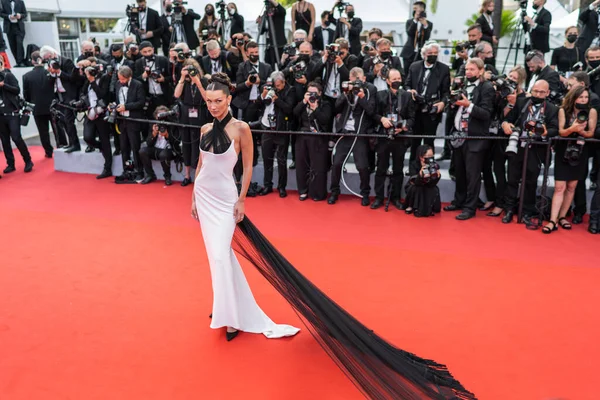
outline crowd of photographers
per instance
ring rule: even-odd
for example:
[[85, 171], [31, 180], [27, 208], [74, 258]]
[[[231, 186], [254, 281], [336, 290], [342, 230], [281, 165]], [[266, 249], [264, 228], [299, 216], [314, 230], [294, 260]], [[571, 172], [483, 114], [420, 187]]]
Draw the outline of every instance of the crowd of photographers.
[[[31, 57], [35, 69], [24, 76], [23, 101], [9, 71], [1, 71], [4, 104], [0, 104], [0, 132], [17, 130], [21, 106], [32, 106], [21, 115], [33, 114], [47, 157], [52, 157], [49, 128], [51, 124], [57, 145], [69, 153], [81, 150], [75, 123], [78, 113], [83, 113], [85, 152], [101, 151], [106, 162], [98, 180], [112, 176], [112, 155], [122, 154], [124, 173], [115, 181], [148, 184], [157, 179], [151, 161], [160, 160], [166, 184], [171, 186], [171, 162], [176, 159], [184, 174], [183, 187], [192, 184], [192, 172], [199, 158], [199, 127], [212, 120], [204, 102], [204, 91], [212, 74], [225, 72], [236, 86], [231, 106], [234, 116], [249, 123], [254, 132], [255, 165], [261, 158], [265, 169], [262, 185], [252, 184], [250, 195], [267, 196], [275, 190], [285, 198], [289, 169], [296, 171], [299, 200], [325, 201], [333, 206], [339, 198], [347, 161], [351, 154], [360, 178], [360, 188], [351, 188], [371, 210], [392, 206], [421, 218], [441, 212], [438, 184], [441, 176], [434, 154], [434, 138], [445, 111], [447, 140], [439, 160], [451, 159], [450, 174], [456, 185], [454, 201], [443, 210], [458, 211], [457, 220], [473, 219], [479, 209], [507, 224], [513, 222], [520, 196], [523, 200], [523, 220], [529, 227], [544, 212], [536, 195], [543, 166], [554, 159], [555, 192], [542, 230], [546, 233], [580, 223], [587, 209], [585, 189], [589, 156], [598, 159], [598, 145], [585, 141], [595, 136], [600, 89], [600, 47], [592, 44], [566, 74], [558, 67], [561, 53], [554, 57], [552, 65], [546, 65], [547, 42], [544, 0], [534, 0], [536, 15], [522, 19], [529, 27], [532, 48], [526, 55], [526, 67], [515, 66], [508, 75], [499, 75], [495, 67], [495, 38], [490, 28], [494, 1], [484, 0], [479, 21], [468, 29], [468, 41], [456, 45], [456, 59], [451, 67], [439, 61], [440, 45], [429, 41], [433, 23], [427, 20], [426, 5], [418, 0], [413, 7], [413, 18], [406, 22], [407, 42], [398, 56], [392, 53], [392, 44], [377, 27], [369, 31], [367, 43], [359, 41], [363, 26], [352, 5], [337, 1], [332, 10], [321, 13], [321, 25], [314, 27], [314, 6], [301, 0], [291, 8], [295, 30], [291, 44], [281, 39], [286, 10], [274, 0], [261, 17], [269, 42], [261, 61], [259, 45], [243, 29], [243, 20], [233, 3], [206, 6], [198, 34], [190, 30], [186, 18], [201, 19], [180, 2], [164, 1], [168, 13], [160, 17], [139, 0], [137, 9], [128, 8], [133, 32], [122, 44], [113, 44], [106, 55], [93, 42], [82, 42], [82, 54], [74, 63], [46, 45]], [[597, 234], [600, 212], [597, 170], [592, 172], [594, 194], [589, 231]], [[29, 171], [33, 165], [25, 144], [13, 137]], [[554, 137], [578, 139], [555, 142], [551, 160], [546, 158], [547, 139]], [[7, 173], [14, 169], [14, 158], [2, 138], [8, 164]], [[567, 30], [567, 46], [577, 41], [578, 30]], [[370, 176], [375, 173], [375, 198], [371, 202]], [[239, 184], [242, 172], [241, 161], [233, 171]], [[488, 202], [478, 200], [482, 181]], [[288, 135], [282, 131], [302, 131], [308, 135]], [[278, 182], [273, 182], [275, 162], [278, 170]], [[166, 31], [155, 26], [171, 23]], [[187, 127], [174, 127], [168, 122], [177, 122]], [[14, 100], [7, 103], [8, 93], [14, 93]], [[229, 17], [216, 18], [226, 10]], [[287, 164], [290, 148], [293, 163]], [[163, 123], [146, 124], [149, 119]], [[407, 138], [414, 134], [425, 138]]]

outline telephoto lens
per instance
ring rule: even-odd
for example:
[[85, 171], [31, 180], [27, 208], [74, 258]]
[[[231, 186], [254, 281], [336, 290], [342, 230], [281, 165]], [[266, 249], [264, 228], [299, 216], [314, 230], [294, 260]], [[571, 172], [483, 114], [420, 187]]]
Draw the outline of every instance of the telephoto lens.
[[519, 138], [521, 134], [521, 130], [517, 128], [513, 128], [513, 131], [509, 137], [509, 143], [505, 151], [507, 155], [508, 156], [512, 156], [517, 154], [518, 150]]

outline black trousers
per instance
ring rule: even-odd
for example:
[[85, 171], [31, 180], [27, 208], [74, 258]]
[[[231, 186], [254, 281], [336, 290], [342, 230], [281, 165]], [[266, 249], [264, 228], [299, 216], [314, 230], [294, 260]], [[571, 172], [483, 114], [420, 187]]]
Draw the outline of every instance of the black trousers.
[[275, 157], [277, 159], [278, 175], [278, 189], [286, 189], [288, 177], [287, 161], [289, 142], [290, 139], [288, 135], [266, 134], [262, 134], [261, 144], [263, 157], [264, 173], [264, 180], [263, 182], [265, 187], [273, 187], [273, 174]]
[[191, 167], [195, 169], [198, 165], [199, 155], [200, 129], [184, 128], [178, 128], [181, 133], [182, 149], [184, 164], [187, 167]]
[[10, 48], [13, 55], [15, 59], [17, 64], [22, 64], [25, 60], [25, 55], [23, 43], [25, 35], [25, 33], [20, 31], [17, 24], [12, 24], [7, 33]]
[[135, 169], [138, 173], [142, 171], [142, 166], [139, 154], [141, 143], [141, 133], [142, 127], [140, 123], [124, 120], [119, 121], [120, 138], [122, 155], [123, 167], [125, 167], [126, 163], [131, 160], [131, 154], [133, 151], [133, 157]]
[[[584, 179], [579, 181], [578, 182], [574, 196], [574, 208], [573, 213], [576, 215], [584, 215], [587, 211], [587, 198], [586, 193], [587, 189], [586, 184], [586, 180]], [[589, 158], [584, 159], [580, 162], [585, 162], [586, 166], [586, 171], [585, 176], [588, 177], [589, 167]]]
[[505, 193], [507, 183], [506, 170], [506, 156], [505, 149], [508, 144], [508, 140], [496, 140], [491, 142], [491, 148], [486, 152], [483, 169], [483, 179], [487, 200], [494, 202], [496, 206], [503, 208], [504, 193]]
[[[600, 173], [596, 177], [596, 181], [597, 186], [595, 190], [591, 201], [590, 210], [590, 222], [594, 222], [599, 223], [600, 221]], [[600, 157], [600, 150], [596, 149], [596, 157]]]
[[[278, 62], [276, 58], [274, 48], [270, 45], [265, 51], [265, 63], [266, 63], [270, 64], [273, 68], [275, 71], [275, 67], [278, 63]], [[278, 53], [280, 61], [283, 54], [283, 45], [285, 45], [286, 44], [277, 43], [278, 47]]]
[[430, 115], [417, 112], [415, 119], [415, 123], [414, 132], [415, 135], [423, 135], [432, 136], [432, 138], [428, 138], [424, 139], [418, 138], [412, 139], [410, 158], [410, 162], [414, 160], [416, 156], [416, 151], [423, 141], [427, 145], [431, 146], [435, 154], [434, 142], [437, 130], [439, 123], [439, 117], [435, 116], [434, 118]]
[[109, 132], [113, 139], [115, 150], [116, 151], [120, 153], [121, 149], [120, 142], [120, 137], [118, 133], [116, 127], [118, 126], [115, 124], [109, 124]]
[[453, 204], [461, 208], [465, 211], [475, 214], [477, 207], [481, 185], [481, 177], [484, 160], [486, 156], [486, 150], [476, 152], [469, 150], [468, 143], [464, 143], [460, 148], [454, 149], [453, 158], [455, 162], [456, 174], [456, 186]]
[[377, 168], [375, 176], [375, 193], [377, 199], [383, 200], [385, 196], [385, 182], [391, 155], [393, 173], [391, 178], [392, 184], [392, 193], [388, 194], [392, 200], [400, 200], [401, 196], [404, 174], [404, 161], [406, 152], [410, 143], [407, 139], [396, 139], [391, 140], [387, 139], [379, 139], [376, 146], [377, 162]]
[[[536, 211], [536, 191], [538, 178], [545, 159], [545, 154], [546, 146], [532, 144], [528, 156], [526, 168], [526, 175], [522, 184], [525, 184], [523, 204], [524, 215], [533, 215]], [[524, 159], [525, 148], [520, 146], [517, 154], [512, 156], [508, 159], [508, 179], [505, 193], [504, 206], [504, 210], [518, 212], [519, 184], [522, 178], [522, 171]]]
[[413, 62], [418, 61], [422, 59], [420, 52], [415, 52], [411, 57], [403, 58], [404, 73], [406, 76], [409, 72], [409, 69]]
[[[50, 125], [51, 115], [35, 115], [34, 118], [35, 122], [40, 138], [41, 143], [45, 151], [46, 155], [53, 155], [53, 147], [51, 143], [50, 136]], [[64, 132], [60, 130], [57, 132], [58, 136], [58, 143], [56, 143], [56, 147], [63, 146], [67, 145], [67, 140]]]
[[327, 195], [327, 179], [329, 159], [328, 142], [328, 136], [298, 136], [295, 143], [296, 153], [296, 175], [299, 195], [307, 194], [311, 199], [321, 200], [325, 199]]
[[352, 151], [355, 164], [358, 170], [360, 181], [360, 192], [361, 196], [365, 197], [370, 195], [370, 176], [368, 159], [369, 143], [366, 138], [358, 138], [347, 136], [342, 138], [338, 141], [333, 159], [330, 190], [332, 194], [340, 194], [340, 182], [344, 163], [354, 143], [354, 146]]
[[76, 126], [75, 123], [76, 119], [76, 115], [73, 110], [67, 109], [63, 109], [64, 117], [64, 127], [66, 130], [66, 134], [68, 138], [69, 144], [71, 146], [80, 149], [80, 144]]
[[155, 176], [152, 166], [152, 160], [156, 160], [160, 161], [163, 169], [164, 177], [166, 178], [171, 176], [171, 167], [170, 162], [174, 159], [174, 155], [172, 149], [161, 149], [153, 146], [151, 147], [145, 147], [140, 150], [139, 153], [140, 158], [147, 176]]
[[11, 144], [11, 140], [14, 142], [22, 157], [25, 163], [31, 162], [31, 157], [26, 144], [21, 135], [21, 128], [19, 116], [0, 116], [0, 138], [6, 161], [8, 166], [15, 166], [15, 160]]
[[101, 150], [103, 156], [105, 161], [104, 165], [104, 169], [108, 171], [112, 171], [112, 151], [110, 141], [110, 126], [101, 116], [92, 121], [86, 117], [84, 121], [84, 141], [90, 146]]

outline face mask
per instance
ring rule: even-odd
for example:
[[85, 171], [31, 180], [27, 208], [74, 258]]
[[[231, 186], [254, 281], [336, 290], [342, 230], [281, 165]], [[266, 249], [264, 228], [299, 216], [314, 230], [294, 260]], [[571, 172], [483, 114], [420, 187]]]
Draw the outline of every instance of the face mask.
[[251, 62], [254, 63], [258, 62], [259, 58], [259, 56], [257, 55], [249, 55], [248, 57]]
[[489, 65], [493, 65], [495, 62], [495, 58], [493, 57], [489, 57], [484, 59], [484, 64]]
[[567, 41], [570, 43], [575, 43], [578, 37], [578, 35], [572, 34], [573, 35], [568, 35], [567, 37]]
[[383, 60], [387, 60], [391, 57], [392, 53], [389, 51], [385, 51], [380, 53], [381, 57]]
[[469, 40], [469, 44], [472, 46], [475, 46], [477, 43], [477, 41], [475, 40]]
[[580, 104], [576, 103], [575, 106], [576, 109], [581, 110], [588, 110], [590, 108], [589, 105], [590, 104]]
[[114, 57], [114, 60], [118, 63], [120, 63], [122, 61], [123, 57], [124, 56], [119, 56], [121, 57]]
[[472, 77], [467, 77], [467, 80], [471, 83], [472, 83], [476, 82], [479, 78], [480, 77], [474, 76]]
[[236, 10], [234, 9], [229, 9], [228, 11], [229, 15], [233, 16], [236, 12]]
[[352, 19], [354, 17], [355, 13], [354, 11], [351, 11], [347, 13], [348, 19]]
[[165, 10], [166, 10], [167, 13], [171, 13], [172, 11], [172, 5], [167, 5]]
[[397, 90], [401, 88], [402, 86], [402, 82], [398, 81], [396, 81], [391, 83], [391, 88], [395, 90]]
[[206, 11], [206, 15], [211, 16], [214, 14], [214, 10], [210, 9]]
[[533, 3], [532, 8], [535, 10], [539, 9], [539, 5], [535, 4], [534, 5]]
[[544, 98], [540, 98], [532, 96], [531, 99], [532, 104], [537, 105], [543, 104], [542, 103], [546, 100]]
[[310, 55], [306, 54], [299, 54], [298, 56], [298, 60], [300, 61], [309, 62], [310, 60]]
[[493, 11], [487, 10], [484, 12], [488, 15], [492, 15]]
[[593, 61], [589, 61], [588, 63], [591, 68], [594, 69], [600, 66], [600, 60], [595, 60]]
[[86, 51], [88, 52], [84, 52], [84, 56], [87, 58], [92, 57], [94, 56], [94, 52]]
[[154, 55], [149, 55], [151, 56], [145, 56], [145, 59], [148, 61], [153, 61], [154, 59]]
[[436, 63], [438, 58], [438, 56], [436, 55], [428, 55], [426, 58], [426, 62], [431, 65]]

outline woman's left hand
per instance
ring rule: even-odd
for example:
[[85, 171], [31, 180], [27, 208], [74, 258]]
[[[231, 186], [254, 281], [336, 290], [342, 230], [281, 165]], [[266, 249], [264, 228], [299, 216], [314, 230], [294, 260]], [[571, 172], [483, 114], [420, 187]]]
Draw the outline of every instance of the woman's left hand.
[[244, 202], [237, 201], [234, 207], [234, 215], [236, 223], [239, 223], [244, 219], [245, 215], [245, 207]]

